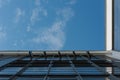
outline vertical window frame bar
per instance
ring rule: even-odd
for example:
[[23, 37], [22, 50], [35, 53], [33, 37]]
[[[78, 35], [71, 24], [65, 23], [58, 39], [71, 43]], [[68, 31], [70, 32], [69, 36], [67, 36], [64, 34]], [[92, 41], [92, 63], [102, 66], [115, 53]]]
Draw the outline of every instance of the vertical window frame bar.
[[52, 58], [52, 59], [49, 64], [48, 69], [48, 71], [43, 80], [47, 80], [48, 78], [48, 76], [53, 65], [54, 54]]
[[24, 58], [26, 57], [21, 56], [23, 57], [19, 57], [18, 59], [8, 62], [10, 63], [4, 64], [4, 65], [0, 67], [0, 71], [4, 69], [12, 62], [23, 59]]
[[67, 56], [68, 61], [69, 59], [69, 63], [72, 68], [74, 71], [78, 76], [78, 80], [83, 80], [83, 79], [76, 69], [75, 66], [68, 55]]
[[15, 74], [8, 79], [11, 80], [16, 80], [18, 77], [18, 75], [22, 75], [23, 72], [35, 61], [32, 59], [30, 59], [30, 62], [29, 62], [21, 69]]

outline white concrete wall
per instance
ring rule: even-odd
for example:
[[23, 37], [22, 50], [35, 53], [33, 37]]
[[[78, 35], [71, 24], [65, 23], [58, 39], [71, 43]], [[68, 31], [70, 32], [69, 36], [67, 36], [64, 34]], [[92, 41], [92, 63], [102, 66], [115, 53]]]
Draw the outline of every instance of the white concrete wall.
[[106, 50], [112, 50], [112, 0], [106, 0]]
[[111, 54], [109, 54], [106, 56], [113, 58], [113, 59], [117, 59], [120, 60], [120, 52], [116, 51], [111, 51]]

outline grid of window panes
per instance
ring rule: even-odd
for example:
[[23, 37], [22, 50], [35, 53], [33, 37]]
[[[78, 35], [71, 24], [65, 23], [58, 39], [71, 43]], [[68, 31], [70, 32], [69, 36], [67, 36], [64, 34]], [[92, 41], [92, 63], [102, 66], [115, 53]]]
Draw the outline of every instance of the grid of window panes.
[[68, 54], [63, 55], [59, 53], [55, 55], [51, 55], [31, 56], [0, 56], [0, 80], [120, 80], [120, 62], [119, 60], [115, 60], [110, 58], [106, 58], [105, 56], [97, 56], [89, 54], [85, 55], [76, 54], [73, 52], [74, 53], [70, 55]]

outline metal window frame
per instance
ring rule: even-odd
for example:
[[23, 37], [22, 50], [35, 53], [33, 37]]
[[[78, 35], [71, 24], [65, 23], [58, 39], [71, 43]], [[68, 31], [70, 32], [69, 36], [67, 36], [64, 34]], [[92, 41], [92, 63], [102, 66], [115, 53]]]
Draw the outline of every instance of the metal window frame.
[[[54, 55], [52, 54], [50, 55], [56, 56], [57, 55], [59, 57], [66, 56], [68, 63], [69, 61], [70, 66], [73, 70], [75, 73], [73, 76], [76, 76], [76, 79], [79, 80], [85, 80], [81, 78], [85, 76], [86, 75], [80, 75], [80, 73], [76, 70], [75, 63], [73, 63], [73, 61], [71, 59], [71, 54], [73, 58], [74, 56], [75, 58], [75, 55], [80, 57], [84, 60], [86, 60], [89, 64], [90, 62], [90, 66], [91, 65], [100, 71], [104, 73], [104, 74], [99, 76], [108, 76], [110, 76], [108, 77], [112, 80], [120, 80], [115, 76], [113, 75], [115, 74], [111, 74], [103, 70], [99, 65], [95, 63], [91, 60], [92, 58], [90, 57], [94, 56], [88, 51], [87, 50], [85, 55], [85, 52], [83, 56], [83, 54], [79, 54], [75, 51], [70, 51], [73, 53], [70, 54], [66, 53], [68, 52], [64, 53], [64, 55], [59, 51], [60, 52], [56, 52], [58, 53]], [[8, 80], [15, 80], [19, 77], [23, 76], [23, 77], [26, 75], [20, 75], [33, 63], [31, 62], [35, 62], [33, 61], [38, 58], [35, 58], [36, 59], [30, 59], [29, 61], [24, 67], [15, 74], [9, 77], [11, 78]], [[52, 61], [48, 60], [50, 61], [48, 68], [48, 70], [47, 74], [42, 76], [44, 79], [45, 80], [49, 80], [50, 75], [51, 76], [53, 76], [49, 74], [51, 69], [52, 68], [54, 64], [54, 59], [55, 61], [54, 57], [50, 60]], [[45, 56], [41, 56], [45, 58], [46, 56], [49, 57], [50, 57], [49, 53], [48, 55], [47, 52], [44, 52], [47, 54]], [[39, 76], [40, 78], [40, 75], [35, 75], [37, 78]], [[98, 76], [100, 75], [93, 75], [94, 76]], [[63, 77], [64, 77], [66, 76], [60, 75]], [[32, 57], [35, 57], [32, 53], [33, 56]], [[38, 56], [39, 59], [41, 57]], [[87, 76], [91, 76], [91, 75], [87, 75]], [[31, 58], [31, 56], [27, 56], [30, 57]], [[31, 77], [30, 74], [29, 77]], [[58, 75], [59, 77], [61, 76], [59, 75]], [[60, 61], [59, 59], [58, 61]]]
[[21, 75], [30, 65], [35, 61], [31, 60], [29, 60], [31, 61], [27, 64], [20, 70], [15, 74], [8, 79], [11, 80], [16, 80], [18, 76], [16, 75]]
[[81, 57], [85, 60], [89, 62], [91, 65], [95, 67], [102, 72], [110, 76], [108, 78], [112, 80], [118, 80], [120, 79], [115, 76], [105, 71], [103, 70], [105, 69], [103, 69], [99, 66], [93, 62], [89, 59], [85, 57], [80, 55], [80, 57]]
[[[76, 69], [75, 66], [68, 55], [67, 54], [67, 58], [69, 61], [70, 65], [76, 74], [77, 76], [78, 74], [78, 80], [83, 80], [83, 79]], [[73, 54], [74, 55], [75, 55], [74, 51]]]

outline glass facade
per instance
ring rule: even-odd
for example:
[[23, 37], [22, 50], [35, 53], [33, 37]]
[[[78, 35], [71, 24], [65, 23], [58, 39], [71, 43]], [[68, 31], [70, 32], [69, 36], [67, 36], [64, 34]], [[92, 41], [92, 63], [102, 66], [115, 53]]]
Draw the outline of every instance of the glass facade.
[[[99, 55], [94, 55], [88, 52], [87, 51], [84, 55], [80, 53], [77, 53], [73, 51], [73, 53], [65, 54], [61, 54], [63, 53], [59, 52], [56, 54], [51, 54], [35, 55], [29, 56], [31, 55], [25, 56], [0, 56], [1, 60], [0, 61], [0, 80], [120, 80], [120, 62], [119, 60], [115, 60], [114, 59], [110, 58], [105, 57], [107, 56]], [[113, 64], [113, 60], [115, 61], [114, 62]], [[45, 54], [45, 51], [44, 52]]]
[[114, 0], [114, 49], [120, 51], [120, 0]]

